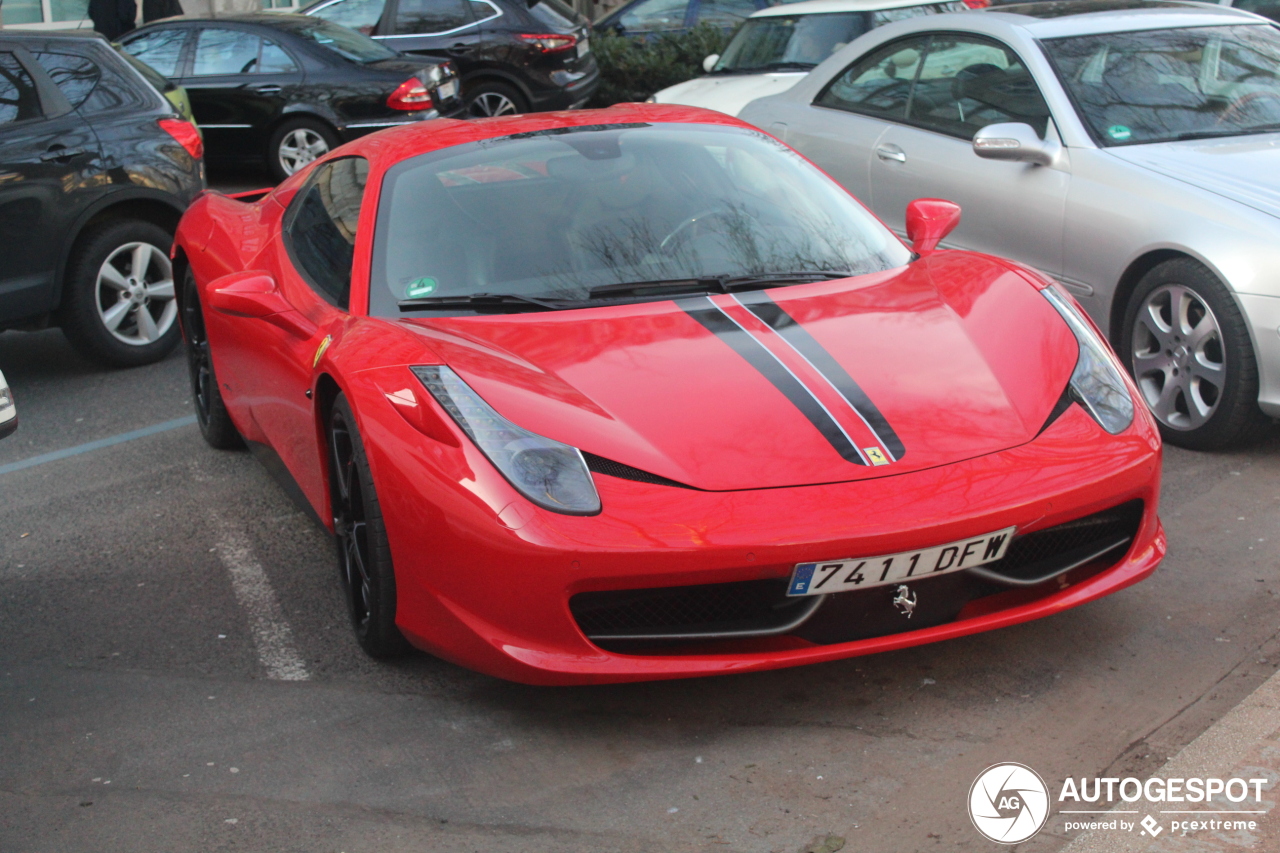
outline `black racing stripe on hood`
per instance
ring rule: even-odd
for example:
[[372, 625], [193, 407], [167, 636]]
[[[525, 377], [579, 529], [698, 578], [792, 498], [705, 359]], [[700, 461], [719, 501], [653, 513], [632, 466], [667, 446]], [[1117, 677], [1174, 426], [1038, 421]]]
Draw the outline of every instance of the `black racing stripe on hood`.
[[840, 363], [800, 324], [765, 292], [755, 291], [736, 295], [739, 302], [763, 322], [775, 331], [829, 381], [832, 385], [859, 414], [881, 442], [893, 455], [896, 461], [904, 457], [906, 450], [901, 440], [883, 414]]
[[740, 327], [706, 296], [688, 299], [677, 300], [677, 305], [701, 325], [729, 346], [772, 384], [802, 413], [845, 460], [860, 465], [867, 464], [839, 425], [805, 386], [759, 342]]

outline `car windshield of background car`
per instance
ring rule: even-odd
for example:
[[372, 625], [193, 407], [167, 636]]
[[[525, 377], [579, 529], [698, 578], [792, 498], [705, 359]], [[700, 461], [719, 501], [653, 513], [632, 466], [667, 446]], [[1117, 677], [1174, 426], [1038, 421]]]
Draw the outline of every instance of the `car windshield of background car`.
[[349, 60], [365, 64], [396, 57], [397, 53], [371, 38], [359, 32], [320, 18], [307, 19], [307, 25], [295, 28], [298, 33]]
[[806, 70], [815, 66], [832, 53], [864, 32], [865, 15], [859, 11], [843, 13], [762, 17], [747, 20], [715, 66], [713, 73], [747, 73], [777, 70]]
[[596, 287], [615, 284], [835, 270], [851, 276], [894, 268], [910, 261], [907, 248], [841, 188], [785, 146], [757, 131], [703, 125], [631, 124], [542, 131], [482, 141], [419, 156], [394, 166], [384, 179], [375, 239], [370, 313], [399, 317], [399, 300], [505, 293], [541, 299], [582, 300]]
[[1101, 145], [1110, 146], [1239, 135], [1280, 130], [1280, 31], [1271, 25], [1257, 24], [1114, 33], [1047, 40], [1042, 43], [1087, 125]]

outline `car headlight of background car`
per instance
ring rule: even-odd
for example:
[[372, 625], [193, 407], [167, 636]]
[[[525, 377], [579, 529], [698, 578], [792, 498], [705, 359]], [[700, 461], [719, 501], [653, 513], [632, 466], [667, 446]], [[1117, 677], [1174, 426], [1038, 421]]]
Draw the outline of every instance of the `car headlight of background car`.
[[492, 408], [451, 369], [443, 366], [416, 366], [410, 368], [437, 401], [507, 480], [528, 499], [546, 509], [567, 514], [586, 515], [598, 513], [602, 506], [592, 478], [579, 449], [533, 433], [507, 420]]
[[1041, 291], [1074, 333], [1079, 345], [1079, 357], [1070, 381], [1070, 386], [1076, 399], [1108, 433], [1118, 434], [1130, 426], [1134, 416], [1134, 404], [1114, 356], [1089, 323], [1079, 312], [1071, 299], [1057, 290], [1056, 286], [1049, 286]]

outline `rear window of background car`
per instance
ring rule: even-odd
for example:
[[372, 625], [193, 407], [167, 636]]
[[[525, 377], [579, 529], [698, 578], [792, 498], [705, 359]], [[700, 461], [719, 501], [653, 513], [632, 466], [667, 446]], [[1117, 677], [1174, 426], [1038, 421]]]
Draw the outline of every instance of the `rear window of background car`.
[[34, 81], [12, 53], [0, 52], [0, 125], [35, 118], [43, 115]]
[[284, 227], [284, 231], [291, 258], [308, 281], [324, 298], [345, 309], [348, 303], [357, 224], [369, 166], [364, 158], [349, 157], [330, 161], [318, 167], [290, 206]]

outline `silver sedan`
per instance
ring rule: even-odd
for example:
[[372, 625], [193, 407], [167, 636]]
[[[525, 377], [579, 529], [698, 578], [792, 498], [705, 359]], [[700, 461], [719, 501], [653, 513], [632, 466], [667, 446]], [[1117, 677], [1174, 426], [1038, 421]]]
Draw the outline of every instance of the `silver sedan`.
[[1136, 380], [1169, 442], [1193, 448], [1222, 447], [1258, 436], [1280, 412], [1280, 31], [1271, 21], [1234, 9], [1195, 4], [1062, 0], [909, 20], [871, 31], [828, 59], [788, 92], [749, 103], [739, 117], [775, 134], [816, 162], [902, 234], [906, 204], [917, 197], [943, 197], [961, 205], [964, 217], [947, 244], [1014, 258], [1065, 284], [1107, 333]]

